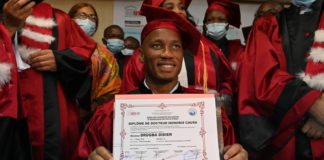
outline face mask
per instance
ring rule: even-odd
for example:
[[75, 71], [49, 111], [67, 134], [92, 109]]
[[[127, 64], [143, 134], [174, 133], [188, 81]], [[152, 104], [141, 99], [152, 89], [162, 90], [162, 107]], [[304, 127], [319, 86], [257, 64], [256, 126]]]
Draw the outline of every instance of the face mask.
[[108, 39], [107, 42], [107, 48], [112, 52], [115, 54], [119, 53], [124, 47], [124, 41], [119, 39]]
[[292, 2], [295, 6], [300, 7], [304, 7], [309, 8], [313, 2], [317, 1], [315, 0], [292, 0]]
[[126, 49], [121, 50], [121, 53], [125, 56], [129, 56], [133, 55], [134, 50], [125, 48]]
[[92, 36], [93, 36], [94, 32], [95, 34], [96, 28], [96, 23], [95, 23], [89, 19], [76, 19], [75, 21], [83, 30], [87, 35]]
[[207, 29], [207, 36], [208, 36], [214, 39], [214, 40], [218, 40], [224, 37], [225, 36], [227, 31], [226, 28], [228, 24], [226, 23], [214, 23], [206, 25]]

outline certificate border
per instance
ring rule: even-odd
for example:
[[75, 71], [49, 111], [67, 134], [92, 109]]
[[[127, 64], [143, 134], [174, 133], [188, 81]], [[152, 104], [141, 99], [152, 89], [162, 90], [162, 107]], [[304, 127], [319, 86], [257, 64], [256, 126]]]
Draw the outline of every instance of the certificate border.
[[200, 111], [201, 121], [201, 126], [200, 131], [199, 133], [203, 141], [203, 159], [201, 160], [208, 160], [207, 156], [206, 147], [206, 141], [205, 137], [206, 133], [205, 124], [204, 119], [205, 121], [205, 103], [203, 102], [196, 102], [198, 103], [180, 104], [164, 104], [166, 103], [154, 104], [136, 105], [124, 103], [120, 103], [120, 107], [122, 119], [121, 132], [120, 131], [121, 141], [121, 147], [120, 160], [122, 160], [125, 158], [124, 147], [124, 140], [127, 133], [125, 131], [124, 126], [125, 112], [127, 109], [134, 108], [142, 108], [155, 106], [158, 108], [162, 109], [162, 110], [169, 107], [177, 107], [186, 106], [199, 107]]

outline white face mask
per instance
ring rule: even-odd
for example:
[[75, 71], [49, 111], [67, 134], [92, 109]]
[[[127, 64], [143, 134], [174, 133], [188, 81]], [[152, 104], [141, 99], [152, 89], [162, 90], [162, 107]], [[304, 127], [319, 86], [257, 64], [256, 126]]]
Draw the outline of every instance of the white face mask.
[[300, 7], [304, 7], [308, 8], [312, 5], [311, 4], [315, 2], [317, 0], [292, 0], [292, 3], [296, 6]]
[[96, 23], [92, 21], [89, 19], [76, 19], [75, 22], [82, 28], [85, 33], [87, 33], [87, 35], [92, 36], [93, 36], [94, 32], [95, 34], [96, 28]]
[[226, 29], [228, 25], [228, 23], [210, 23], [212, 24], [208, 24], [206, 25], [207, 31], [207, 36], [213, 38], [215, 40], [219, 40], [225, 36], [227, 32], [227, 29]]
[[129, 56], [133, 55], [134, 50], [125, 48], [126, 49], [121, 50], [121, 53], [125, 56]]

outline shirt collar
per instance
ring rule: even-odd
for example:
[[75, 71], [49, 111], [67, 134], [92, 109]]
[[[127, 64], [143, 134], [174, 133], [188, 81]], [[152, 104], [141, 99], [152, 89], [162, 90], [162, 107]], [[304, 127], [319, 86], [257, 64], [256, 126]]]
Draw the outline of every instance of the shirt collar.
[[[170, 92], [170, 94], [177, 93], [179, 93], [180, 87], [180, 83], [178, 82], [175, 86]], [[147, 86], [146, 79], [144, 79], [143, 84], [145, 88], [145, 89], [150, 90], [148, 91], [152, 92], [148, 85]]]

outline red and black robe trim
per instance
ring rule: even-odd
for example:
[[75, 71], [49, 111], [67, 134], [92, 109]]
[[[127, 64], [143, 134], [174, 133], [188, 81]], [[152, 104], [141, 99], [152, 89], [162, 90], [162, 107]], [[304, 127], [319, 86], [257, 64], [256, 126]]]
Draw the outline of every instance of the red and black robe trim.
[[184, 57], [185, 64], [187, 72], [188, 83], [189, 87], [190, 85], [193, 86], [195, 85], [195, 72], [193, 72], [195, 69], [194, 61], [194, 57], [193, 52], [192, 54], [190, 50], [185, 50]]
[[46, 49], [50, 49], [53, 51], [57, 66], [57, 72], [38, 72], [31, 68], [20, 72], [20, 87], [21, 105], [23, 109], [23, 115], [28, 119], [28, 127], [32, 148], [33, 159], [37, 160], [46, 159], [52, 160], [71, 159], [75, 150], [79, 136], [78, 109], [75, 101], [75, 97], [81, 86], [89, 74], [89, 60], [91, 54], [95, 48], [96, 44], [63, 12], [52, 8], [49, 4], [41, 3], [35, 6], [32, 15], [36, 18], [43, 18], [46, 20], [54, 20], [57, 25], [53, 25], [50, 27], [43, 27], [31, 22], [25, 25], [25, 29], [32, 29], [34, 33], [40, 32], [46, 37], [52, 37], [50, 43], [46, 42], [42, 42], [42, 36], [32, 37], [36, 34], [21, 34], [19, 44], [27, 48]]
[[[272, 157], [274, 155], [279, 153], [278, 151], [287, 145], [294, 138], [294, 148], [290, 148], [296, 159], [310, 159], [320, 155], [311, 152], [317, 149], [311, 144], [311, 140], [302, 133], [299, 128], [307, 118], [307, 110], [315, 99], [319, 96], [319, 92], [311, 88], [304, 82], [289, 75], [294, 75], [305, 68], [305, 60], [307, 52], [304, 53], [294, 54], [296, 50], [306, 50], [298, 47], [308, 47], [308, 51], [312, 45], [303, 46], [299, 46], [299, 43], [306, 44], [303, 42], [296, 42], [296, 39], [290, 39], [292, 33], [299, 32], [296, 23], [291, 21], [287, 22], [292, 13], [299, 14], [299, 11], [293, 6], [289, 10], [281, 13], [276, 19], [279, 24], [275, 24], [274, 17], [270, 16], [261, 18], [257, 21], [249, 40], [247, 47], [247, 54], [244, 58], [246, 64], [240, 69], [244, 69], [242, 76], [252, 75], [254, 80], [252, 88], [239, 86], [244, 89], [244, 95], [241, 95], [240, 103], [241, 114], [239, 118], [240, 128], [240, 138], [241, 142], [250, 152], [250, 158], [256, 158], [260, 156]], [[314, 3], [314, 8], [312, 18], [315, 18], [309, 26], [303, 26], [305, 30], [310, 30], [315, 31], [321, 16], [324, 0], [319, 0]], [[262, 69], [252, 69], [248, 63], [263, 65], [260, 62], [266, 62], [265, 64], [270, 66], [256, 66]], [[268, 48], [259, 47], [257, 41], [261, 40], [266, 37], [264, 44], [271, 47]], [[307, 43], [312, 44], [314, 34], [310, 34], [305, 41], [311, 41]], [[274, 97], [268, 94], [279, 94], [278, 99]], [[269, 58], [269, 64], [265, 61], [260, 58]], [[267, 74], [255, 71], [265, 71], [270, 72]], [[268, 74], [273, 75], [282, 77], [269, 77]], [[278, 85], [272, 83], [283, 83]], [[265, 88], [267, 87], [277, 87], [275, 88]], [[269, 83], [265, 83], [266, 79]], [[244, 85], [241, 81], [240, 85]]]
[[[42, 74], [43, 78], [44, 112], [44, 159], [49, 160], [58, 160], [63, 159], [62, 152], [63, 154], [61, 139], [60, 130], [60, 116], [58, 95], [56, 85], [57, 87], [57, 74], [50, 72], [45, 72]], [[58, 27], [54, 26], [52, 29], [52, 36], [57, 38], [50, 44], [50, 49], [54, 51], [58, 49]], [[55, 16], [53, 16], [55, 22], [56, 22]], [[53, 9], [53, 15], [55, 14]]]

